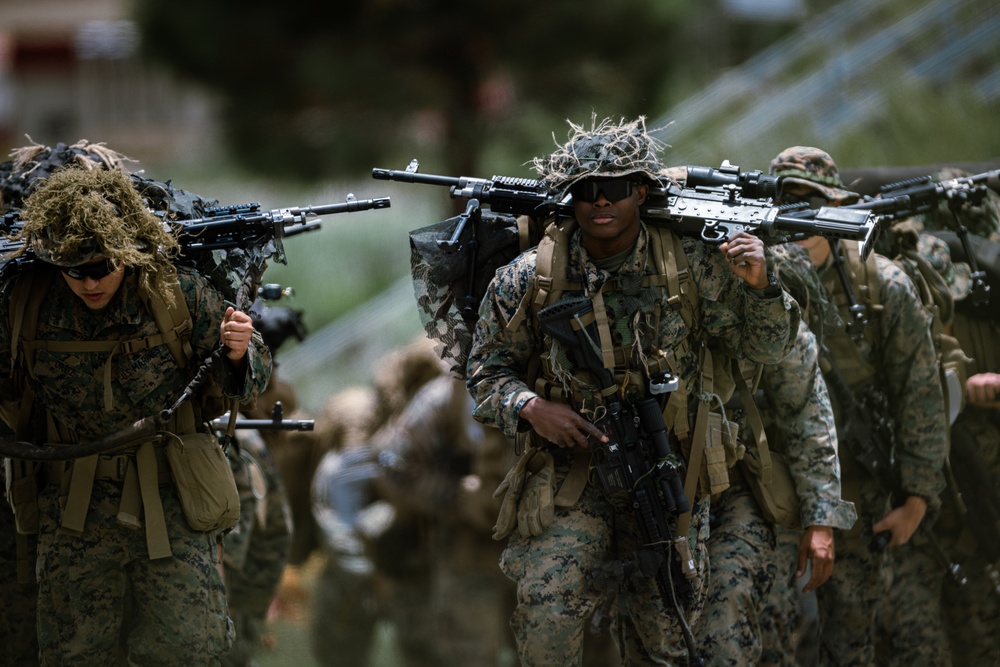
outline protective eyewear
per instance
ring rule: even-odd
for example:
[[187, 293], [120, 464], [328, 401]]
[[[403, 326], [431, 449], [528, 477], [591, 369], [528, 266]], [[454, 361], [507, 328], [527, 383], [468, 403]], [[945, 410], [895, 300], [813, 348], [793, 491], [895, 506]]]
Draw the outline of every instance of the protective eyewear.
[[605, 180], [584, 180], [574, 183], [570, 188], [570, 193], [575, 201], [591, 203], [596, 202], [602, 192], [607, 201], [616, 202], [630, 196], [634, 191], [637, 184], [632, 181], [621, 178]]
[[118, 264], [109, 258], [103, 262], [97, 262], [95, 263], [60, 269], [62, 273], [75, 280], [81, 281], [85, 279], [101, 280], [118, 269]]

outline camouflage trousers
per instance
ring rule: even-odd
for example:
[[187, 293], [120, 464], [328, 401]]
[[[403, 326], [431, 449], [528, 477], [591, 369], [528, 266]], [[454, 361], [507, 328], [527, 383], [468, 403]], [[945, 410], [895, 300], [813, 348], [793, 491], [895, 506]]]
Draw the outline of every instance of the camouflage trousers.
[[[815, 597], [819, 616], [819, 664], [864, 667], [875, 666], [876, 610], [879, 602], [888, 592], [892, 576], [888, 552], [874, 552], [870, 550], [871, 526], [888, 512], [888, 497], [874, 482], [866, 479], [859, 490], [861, 500], [854, 500], [859, 512], [859, 519], [850, 531], [834, 530], [835, 564], [831, 578], [817, 589]], [[804, 602], [791, 575], [779, 578], [773, 589], [764, 613], [764, 659], [760, 664], [789, 666], [797, 664], [802, 630], [805, 626]], [[797, 538], [792, 538], [788, 530], [779, 535], [778, 560], [793, 572], [797, 558]]]
[[[510, 621], [523, 667], [573, 667], [581, 664], [586, 629], [594, 613], [608, 602], [609, 593], [594, 590], [591, 577], [610, 561], [632, 557], [641, 543], [632, 508], [614, 508], [591, 483], [586, 486], [582, 496], [572, 508], [557, 508], [554, 524], [541, 535], [529, 538], [513, 533], [500, 559], [501, 569], [516, 585], [517, 607]], [[622, 582], [614, 602], [616, 631], [623, 665], [686, 665], [687, 652], [680, 624], [673, 610], [667, 610], [654, 580], [644, 577], [635, 577]], [[695, 583], [692, 599], [685, 609], [686, 620], [693, 628], [702, 612], [707, 585], [708, 500], [695, 506], [688, 537], [699, 578]]]
[[267, 611], [276, 592], [288, 560], [291, 538], [291, 517], [283, 485], [263, 442], [259, 437], [241, 437], [239, 454], [230, 446], [227, 451], [240, 495], [240, 517], [235, 528], [224, 537], [224, 570], [229, 612], [236, 628], [235, 645], [222, 662], [227, 667], [236, 667], [252, 664], [252, 656], [257, 652], [264, 629]]
[[815, 592], [804, 593], [800, 590], [808, 579], [808, 571], [801, 579], [795, 577], [801, 531], [778, 526], [776, 530], [775, 564], [778, 573], [760, 618], [762, 645], [761, 657], [756, 664], [760, 667], [796, 667], [816, 664], [815, 652], [818, 641], [818, 623]]
[[952, 664], [971, 667], [994, 667], [1000, 664], [1000, 590], [988, 571], [996, 569], [996, 564], [989, 563], [982, 555], [963, 558], [961, 563], [968, 580], [967, 584], [960, 588], [946, 583], [943, 598], [943, 616], [952, 657]]
[[96, 481], [83, 535], [73, 536], [59, 532], [61, 512], [57, 489], [51, 485], [39, 495], [40, 526], [36, 572], [39, 586], [38, 609], [38, 634], [42, 665], [117, 665], [123, 652], [129, 665], [217, 665], [233, 641], [233, 627], [226, 611], [225, 592], [219, 568], [215, 533], [196, 532], [189, 529], [174, 491], [160, 488], [172, 557], [149, 560], [145, 531], [126, 528], [117, 523], [116, 516], [121, 489], [113, 483]]
[[[34, 562], [35, 536], [17, 536], [13, 512], [5, 501], [0, 501], [0, 590], [3, 596], [3, 610], [0, 614], [0, 667], [27, 667], [38, 664], [38, 649], [36, 629], [36, 609], [37, 587], [31, 576], [31, 582], [18, 580], [18, 540], [24, 541], [26, 561], [22, 567], [31, 568]], [[30, 576], [34, 572], [24, 572]]]
[[942, 618], [941, 602], [946, 576], [946, 568], [931, 550], [928, 540], [919, 530], [908, 543], [892, 549], [892, 584], [888, 594], [880, 603], [878, 611], [879, 629], [878, 636], [880, 664], [903, 667], [950, 667], [952, 663]]
[[820, 665], [867, 666], [875, 664], [875, 648], [876, 614], [879, 601], [888, 593], [892, 577], [890, 558], [887, 551], [872, 551], [869, 546], [872, 538], [871, 526], [888, 512], [888, 497], [876, 485], [870, 484], [861, 488], [861, 503], [856, 502], [859, 512], [859, 520], [850, 531], [834, 530], [836, 559], [832, 577], [816, 590], [820, 621]]
[[695, 633], [706, 667], [755, 665], [761, 656], [762, 645], [758, 620], [779, 570], [775, 562], [775, 532], [771, 524], [764, 519], [752, 494], [745, 484], [737, 480], [731, 487], [712, 500], [708, 546], [710, 569], [708, 596], [699, 626]]

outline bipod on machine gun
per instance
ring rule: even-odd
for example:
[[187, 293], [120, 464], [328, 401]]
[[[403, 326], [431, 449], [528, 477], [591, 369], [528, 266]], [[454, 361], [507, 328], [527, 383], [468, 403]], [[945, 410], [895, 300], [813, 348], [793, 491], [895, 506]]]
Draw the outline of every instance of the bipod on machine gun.
[[539, 311], [539, 321], [543, 330], [569, 349], [576, 361], [597, 381], [600, 392], [605, 398], [606, 413], [596, 425], [608, 435], [608, 441], [591, 443], [595, 470], [604, 492], [610, 497], [625, 499], [634, 510], [643, 545], [632, 557], [607, 563], [590, 577], [599, 588], [606, 588], [610, 578], [615, 586], [623, 579], [640, 576], [654, 579], [666, 609], [674, 611], [682, 629], [691, 665], [703, 665], [683, 610], [693, 593], [692, 581], [698, 577], [686, 535], [674, 534], [677, 517], [692, 510], [682, 484], [683, 462], [672, 451], [662, 412], [666, 399], [677, 386], [677, 379], [665, 374], [651, 382], [650, 395], [633, 403], [622, 401], [610, 370], [604, 368], [599, 349], [594, 349], [598, 338], [592, 301], [589, 297], [567, 298]]
[[896, 220], [936, 210], [940, 202], [946, 202], [953, 219], [953, 224], [971, 271], [971, 291], [968, 298], [972, 306], [985, 305], [989, 300], [990, 286], [986, 279], [986, 274], [979, 266], [969, 236], [969, 231], [962, 219], [962, 212], [967, 206], [982, 204], [990, 189], [1000, 193], [1000, 169], [939, 182], [929, 175], [882, 186], [877, 197], [844, 207], [849, 209], [870, 211], [888, 220]]
[[[778, 180], [759, 171], [743, 172], [726, 161], [719, 169], [703, 167], [687, 167], [687, 178], [683, 186], [665, 178], [654, 184], [641, 208], [643, 220], [652, 225], [666, 226], [680, 234], [696, 237], [709, 244], [720, 245], [740, 230], [755, 234], [767, 242], [781, 242], [815, 235], [859, 241], [862, 257], [867, 257], [873, 248], [878, 234], [878, 214], [865, 210], [846, 210], [841, 207], [806, 208], [802, 205], [776, 206], [773, 201]], [[420, 174], [418, 162], [414, 159], [404, 171], [376, 168], [371, 172], [374, 179], [444, 186], [449, 187], [451, 198], [476, 199], [482, 205], [488, 205], [494, 213], [530, 216], [541, 220], [554, 213], [565, 216], [572, 216], [572, 196], [556, 201], [539, 180], [499, 176], [489, 179]], [[450, 241], [454, 243], [471, 235], [462, 227]]]

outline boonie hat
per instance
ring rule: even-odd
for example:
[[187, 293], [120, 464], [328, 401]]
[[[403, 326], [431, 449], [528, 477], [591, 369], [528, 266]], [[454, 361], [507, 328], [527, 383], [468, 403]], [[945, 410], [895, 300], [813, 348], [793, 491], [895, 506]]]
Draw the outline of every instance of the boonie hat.
[[832, 203], [840, 205], [852, 204], [860, 199], [859, 195], [846, 189], [840, 178], [839, 169], [829, 154], [817, 148], [804, 146], [793, 146], [779, 153], [770, 163], [770, 174], [781, 178], [778, 186], [780, 192], [786, 184], [800, 184], [819, 192]]

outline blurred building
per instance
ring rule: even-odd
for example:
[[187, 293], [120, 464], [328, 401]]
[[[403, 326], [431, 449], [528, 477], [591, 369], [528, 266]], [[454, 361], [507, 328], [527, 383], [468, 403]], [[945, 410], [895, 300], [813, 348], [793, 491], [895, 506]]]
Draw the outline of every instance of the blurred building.
[[34, 142], [50, 145], [60, 142], [72, 143], [80, 139], [101, 142], [129, 155], [160, 161], [184, 160], [189, 153], [215, 150], [216, 127], [212, 101], [208, 95], [139, 60], [139, 32], [129, 18], [130, 0], [0, 0], [0, 162], [12, 148]]

